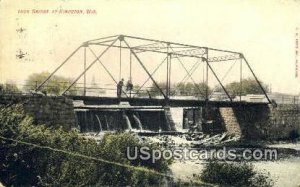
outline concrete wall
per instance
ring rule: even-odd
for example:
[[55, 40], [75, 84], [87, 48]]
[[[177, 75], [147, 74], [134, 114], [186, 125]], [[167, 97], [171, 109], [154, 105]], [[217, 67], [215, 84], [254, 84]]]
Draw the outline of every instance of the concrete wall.
[[[298, 132], [300, 135], [300, 105], [291, 105], [279, 105], [275, 108], [270, 105], [245, 105], [233, 107], [223, 107], [219, 108], [213, 107], [208, 108], [208, 113], [206, 114], [206, 112], [204, 107], [202, 110], [205, 113], [201, 113], [201, 109], [194, 108], [184, 109], [184, 113], [183, 128], [189, 128], [187, 124], [197, 124], [201, 126], [204, 133], [219, 133], [226, 132], [231, 135], [237, 135], [249, 140], [258, 140], [265, 139], [272, 140], [289, 139], [292, 131]], [[207, 123], [202, 123], [203, 117], [207, 114]]]
[[50, 127], [56, 126], [55, 127], [61, 126], [67, 130], [72, 128], [76, 126], [74, 109], [72, 100], [66, 98], [61, 96], [57, 97], [29, 96], [0, 96], [0, 104], [9, 104], [16, 103], [23, 104], [24, 109], [26, 114], [33, 118], [35, 124], [44, 124]]
[[219, 108], [224, 125], [228, 133], [234, 135], [239, 135], [247, 139], [257, 140], [260, 139], [271, 139], [275, 140], [280, 139], [288, 139], [292, 130], [297, 131], [300, 135], [300, 107], [297, 105], [280, 105], [275, 108], [270, 105], [269, 106], [265, 105], [266, 106], [249, 106], [230, 108]]

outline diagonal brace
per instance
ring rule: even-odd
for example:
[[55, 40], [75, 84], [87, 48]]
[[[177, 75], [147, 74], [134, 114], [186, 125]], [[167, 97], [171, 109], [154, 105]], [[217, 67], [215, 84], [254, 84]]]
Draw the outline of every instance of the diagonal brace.
[[[151, 74], [152, 77], [161, 66], [165, 61], [167, 58], [166, 56], [163, 60], [156, 68]], [[142, 85], [139, 89], [134, 95], [134, 96], [138, 94], [146, 83], [150, 80], [150, 75], [147, 79]]]
[[96, 63], [98, 59], [102, 57], [107, 51], [118, 39], [118, 38], [116, 39], [102, 52], [89, 66], [75, 79], [68, 88], [63, 91], [62, 95], [63, 95], [77, 82], [90, 68]]
[[214, 71], [206, 58], [204, 58], [204, 60], [207, 64], [209, 68], [217, 80], [221, 86], [222, 88], [225, 92], [227, 96], [230, 100], [232, 103], [232, 98], [230, 96], [228, 92], [225, 88], [224, 86]]
[[127, 45], [131, 52], [135, 57], [142, 67], [146, 72], [151, 79], [155, 85], [159, 90], [162, 95], [163, 95], [166, 100], [168, 100], [168, 98], [159, 86], [152, 76], [146, 68], [142, 62], [134, 51], [130, 46], [125, 39], [123, 40], [126, 45]]
[[[98, 60], [97, 56], [93, 50], [89, 47], [88, 47], [91, 52], [95, 57], [96, 58], [97, 58], [97, 60], [102, 66], [109, 75], [117, 85], [118, 83], [115, 79], [111, 73], [106, 67], [105, 65], [104, 67], [104, 65], [100, 60], [99, 58]], [[124, 90], [122, 88], [122, 92], [126, 95], [127, 98], [128, 96]]]
[[68, 56], [65, 60], [66, 61], [63, 61], [50, 75], [46, 78], [47, 79], [43, 81], [35, 90], [35, 91], [39, 91], [42, 86], [58, 71], [73, 55], [82, 47], [82, 45], [80, 46]]

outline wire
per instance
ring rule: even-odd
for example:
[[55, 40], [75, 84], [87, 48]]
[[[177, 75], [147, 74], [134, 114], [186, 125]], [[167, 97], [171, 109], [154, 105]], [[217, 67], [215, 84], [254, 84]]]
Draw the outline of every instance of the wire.
[[47, 146], [43, 146], [27, 142], [4, 137], [2, 136], [0, 136], [0, 138], [5, 140], [12, 141], [16, 143], [23, 144], [29, 146], [31, 146], [36, 148], [49, 150], [55, 152], [63, 153], [74, 157], [78, 157], [90, 160], [97, 161], [105, 163], [122, 167], [127, 168], [132, 170], [136, 170], [144, 172], [152, 173], [158, 175], [170, 178], [174, 178], [172, 176], [161, 173], [153, 170], [141, 167], [138, 167], [126, 164], [122, 164], [117, 162], [110, 161], [103, 159], [93, 157], [84, 155], [82, 154], [71, 152], [59, 149], [54, 148]]
[[[81, 154], [63, 150], [54, 148], [47, 146], [43, 146], [32, 143], [27, 142], [19, 140], [15, 140], [10, 138], [5, 138], [7, 137], [0, 136], [1, 139], [10, 141], [21, 144], [34, 147], [37, 148], [51, 151], [56, 152], [62, 153], [66, 154], [70, 156], [84, 158], [84, 159], [96, 161], [105, 163], [117, 166], [126, 168], [132, 170], [134, 170], [146, 173], [151, 173], [160, 176], [175, 179], [174, 176], [169, 175], [155, 171], [156, 170], [148, 169], [143, 167], [139, 167], [121, 163], [110, 161], [104, 159], [88, 156]], [[202, 184], [209, 186], [217, 186], [212, 184], [200, 181], [196, 181], [199, 182]]]

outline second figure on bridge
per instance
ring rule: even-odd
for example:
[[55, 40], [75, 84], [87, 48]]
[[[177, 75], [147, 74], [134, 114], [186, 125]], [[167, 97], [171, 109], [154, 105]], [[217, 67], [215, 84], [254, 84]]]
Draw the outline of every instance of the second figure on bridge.
[[124, 85], [124, 79], [122, 78], [117, 85], [117, 97], [120, 98], [121, 98], [123, 85]]

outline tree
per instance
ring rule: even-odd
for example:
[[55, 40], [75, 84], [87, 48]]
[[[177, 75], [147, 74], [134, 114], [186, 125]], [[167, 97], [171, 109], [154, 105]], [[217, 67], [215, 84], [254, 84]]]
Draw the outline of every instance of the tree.
[[162, 94], [159, 89], [160, 88], [165, 94], [166, 92], [166, 83], [162, 82], [159, 82], [157, 83], [159, 88], [157, 88], [157, 87], [153, 82], [149, 92], [151, 96], [161, 96]]
[[[58, 95], [62, 93], [72, 82], [73, 81], [69, 78], [68, 78], [61, 76], [54, 75], [48, 81], [41, 89], [41, 91], [51, 95]], [[30, 75], [27, 79], [24, 88], [25, 91], [35, 90], [37, 86], [41, 84], [50, 74], [49, 72], [43, 72], [41, 73], [35, 73]], [[72, 94], [76, 94], [76, 91], [72, 90], [70, 90], [71, 95]], [[74, 83], [73, 88], [77, 86]]]
[[206, 97], [206, 91], [208, 96], [212, 93], [212, 89], [205, 83], [196, 83], [194, 86], [195, 97], [196, 95], [199, 98], [205, 99]]
[[258, 187], [262, 186], [266, 187], [270, 187], [274, 185], [274, 181], [270, 177], [269, 173], [262, 172], [254, 170], [253, 164], [239, 163], [241, 162], [231, 163], [223, 162], [212, 160], [210, 160], [205, 166], [199, 178], [203, 181], [206, 182], [222, 186], [247, 186]]
[[212, 91], [211, 88], [204, 83], [198, 83], [194, 84], [190, 82], [186, 83], [180, 83], [176, 85], [176, 90], [178, 90], [179, 94], [179, 95], [190, 96], [195, 96], [204, 99], [206, 98], [206, 91], [208, 91], [208, 95], [210, 95]]
[[[263, 94], [263, 92], [261, 88], [258, 83], [257, 83], [255, 79], [251, 79], [250, 78], [246, 79], [243, 79], [240, 85], [240, 82], [234, 82], [230, 83], [225, 86], [226, 90], [228, 91], [232, 98], [233, 97], [234, 97], [241, 94], [243, 95], [252, 94]], [[260, 82], [265, 91], [268, 91], [268, 86], [265, 84], [261, 82]]]
[[3, 94], [8, 94], [21, 93], [21, 91], [20, 91], [15, 83], [6, 83], [4, 84], [0, 84], [0, 95]]
[[[150, 142], [142, 142], [135, 136], [129, 133], [106, 134], [99, 143], [95, 139], [82, 137], [76, 130], [65, 131], [61, 128], [47, 128], [45, 125], [33, 124], [32, 119], [25, 115], [22, 105], [12, 105], [8, 107], [0, 104], [0, 181], [6, 186], [158, 186], [164, 178], [149, 172], [141, 170], [149, 169], [163, 173], [169, 172], [169, 165], [171, 160], [159, 159], [154, 163], [151, 162], [152, 157], [148, 160], [137, 159], [133, 160], [127, 159], [127, 147], [149, 147], [151, 152], [159, 149], [158, 145]], [[120, 165], [132, 165], [132, 168], [124, 167], [120, 167]], [[104, 159], [112, 163], [103, 162]], [[119, 164], [119, 165], [112, 164], [113, 162]], [[135, 169], [138, 166], [140, 170]]]
[[189, 96], [194, 95], [194, 86], [195, 88], [194, 84], [193, 84], [189, 82], [187, 83], [180, 83], [176, 85], [176, 89], [178, 90], [179, 94], [180, 95], [185, 96]]
[[[199, 98], [205, 99], [206, 97], [206, 90], [208, 91], [208, 95], [210, 95], [212, 92], [211, 88], [204, 83], [198, 83], [194, 84], [190, 82], [186, 83], [179, 83], [176, 85], [171, 85], [170, 91], [170, 95], [172, 96], [176, 95], [187, 96], [195, 96]], [[157, 96], [162, 95], [160, 91], [156, 86], [154, 83], [153, 83], [149, 91], [150, 95], [153, 96]], [[159, 82], [157, 83], [160, 89], [165, 93], [166, 93], [166, 83], [162, 82]]]

